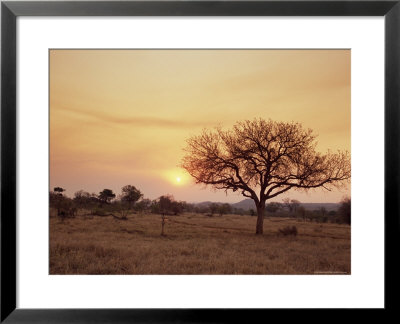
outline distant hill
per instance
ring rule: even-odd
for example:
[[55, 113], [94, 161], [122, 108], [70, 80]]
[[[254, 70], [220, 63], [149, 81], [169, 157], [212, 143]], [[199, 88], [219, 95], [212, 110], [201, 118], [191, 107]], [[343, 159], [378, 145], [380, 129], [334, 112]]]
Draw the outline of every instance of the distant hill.
[[195, 203], [193, 204], [196, 205], [196, 206], [201, 208], [202, 207], [207, 207], [213, 203], [221, 204], [223, 204], [219, 202], [203, 201], [205, 202]]
[[305, 209], [310, 210], [315, 210], [319, 209], [323, 207], [329, 212], [330, 211], [335, 211], [339, 209], [340, 204], [338, 203], [301, 203], [301, 204]]
[[[337, 203], [301, 203], [302, 206], [307, 210], [317, 210], [323, 207], [329, 212], [330, 211], [337, 210], [341, 204]], [[255, 209], [255, 205], [253, 200], [251, 199], [245, 199], [237, 203], [235, 203], [229, 204], [234, 208], [246, 210]], [[196, 203], [196, 206], [201, 207], [207, 207], [214, 202], [209, 201], [206, 201], [204, 202]], [[221, 204], [223, 203], [219, 203], [217, 204]]]
[[246, 210], [255, 209], [255, 204], [253, 200], [251, 199], [245, 199], [237, 203], [231, 204], [234, 208]]

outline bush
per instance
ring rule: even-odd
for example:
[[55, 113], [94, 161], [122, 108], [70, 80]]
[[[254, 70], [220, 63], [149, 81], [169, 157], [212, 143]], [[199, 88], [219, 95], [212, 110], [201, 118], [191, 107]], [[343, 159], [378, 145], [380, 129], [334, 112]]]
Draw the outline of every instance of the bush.
[[92, 211], [92, 215], [99, 216], [108, 216], [108, 213], [102, 209], [96, 208], [98, 209], [96, 209]]
[[290, 235], [297, 236], [298, 230], [297, 232], [297, 227], [295, 226], [287, 226], [281, 229], [279, 229], [279, 233], [285, 236]]

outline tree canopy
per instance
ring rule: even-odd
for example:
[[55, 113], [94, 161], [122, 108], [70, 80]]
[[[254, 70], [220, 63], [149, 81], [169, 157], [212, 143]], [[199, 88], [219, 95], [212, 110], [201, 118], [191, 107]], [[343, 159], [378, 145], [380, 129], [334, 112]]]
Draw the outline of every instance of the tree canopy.
[[127, 185], [122, 188], [121, 202], [122, 201], [127, 202], [130, 208], [140, 199], [143, 197], [143, 194], [140, 192], [141, 191], [134, 186], [130, 185]]
[[105, 189], [99, 193], [98, 198], [101, 202], [106, 203], [110, 203], [112, 199], [114, 199], [116, 196], [111, 189]]
[[66, 191], [66, 190], [60, 187], [54, 187], [54, 189], [53, 189], [55, 193], [60, 194], [58, 195], [62, 195], [62, 193]]

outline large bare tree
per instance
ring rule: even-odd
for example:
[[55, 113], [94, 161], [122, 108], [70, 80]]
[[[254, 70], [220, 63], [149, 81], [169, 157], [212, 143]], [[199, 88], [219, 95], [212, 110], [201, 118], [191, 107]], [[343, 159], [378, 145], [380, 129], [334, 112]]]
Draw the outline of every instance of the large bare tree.
[[294, 123], [276, 122], [271, 120], [256, 119], [236, 123], [231, 130], [223, 130], [217, 127], [214, 131], [204, 130], [200, 135], [189, 138], [185, 149], [186, 153], [182, 161], [182, 167], [195, 179], [196, 183], [209, 185], [216, 189], [240, 191], [243, 196], [254, 200], [258, 214], [256, 228], [256, 234], [263, 234], [263, 224], [266, 201], [286, 192], [291, 189], [306, 190], [321, 187], [327, 190], [343, 185], [350, 179], [350, 156], [348, 152], [328, 152], [324, 154], [317, 152], [315, 137], [311, 129], [304, 129], [300, 123]]

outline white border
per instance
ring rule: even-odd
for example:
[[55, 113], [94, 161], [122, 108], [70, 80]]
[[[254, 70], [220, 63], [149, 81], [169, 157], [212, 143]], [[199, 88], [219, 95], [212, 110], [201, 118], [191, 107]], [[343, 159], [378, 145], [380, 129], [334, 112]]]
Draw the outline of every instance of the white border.
[[[383, 159], [384, 129], [383, 109], [384, 95], [384, 18], [235, 18], [231, 17], [223, 18], [62, 18], [18, 17], [18, 216], [17, 220], [18, 272], [18, 308], [74, 308], [221, 307], [227, 308], [312, 307], [383, 307], [384, 285], [383, 253], [384, 249], [383, 196]], [[352, 274], [348, 276], [48, 276], [48, 48], [352, 48], [352, 200], [353, 204], [352, 235]]]

